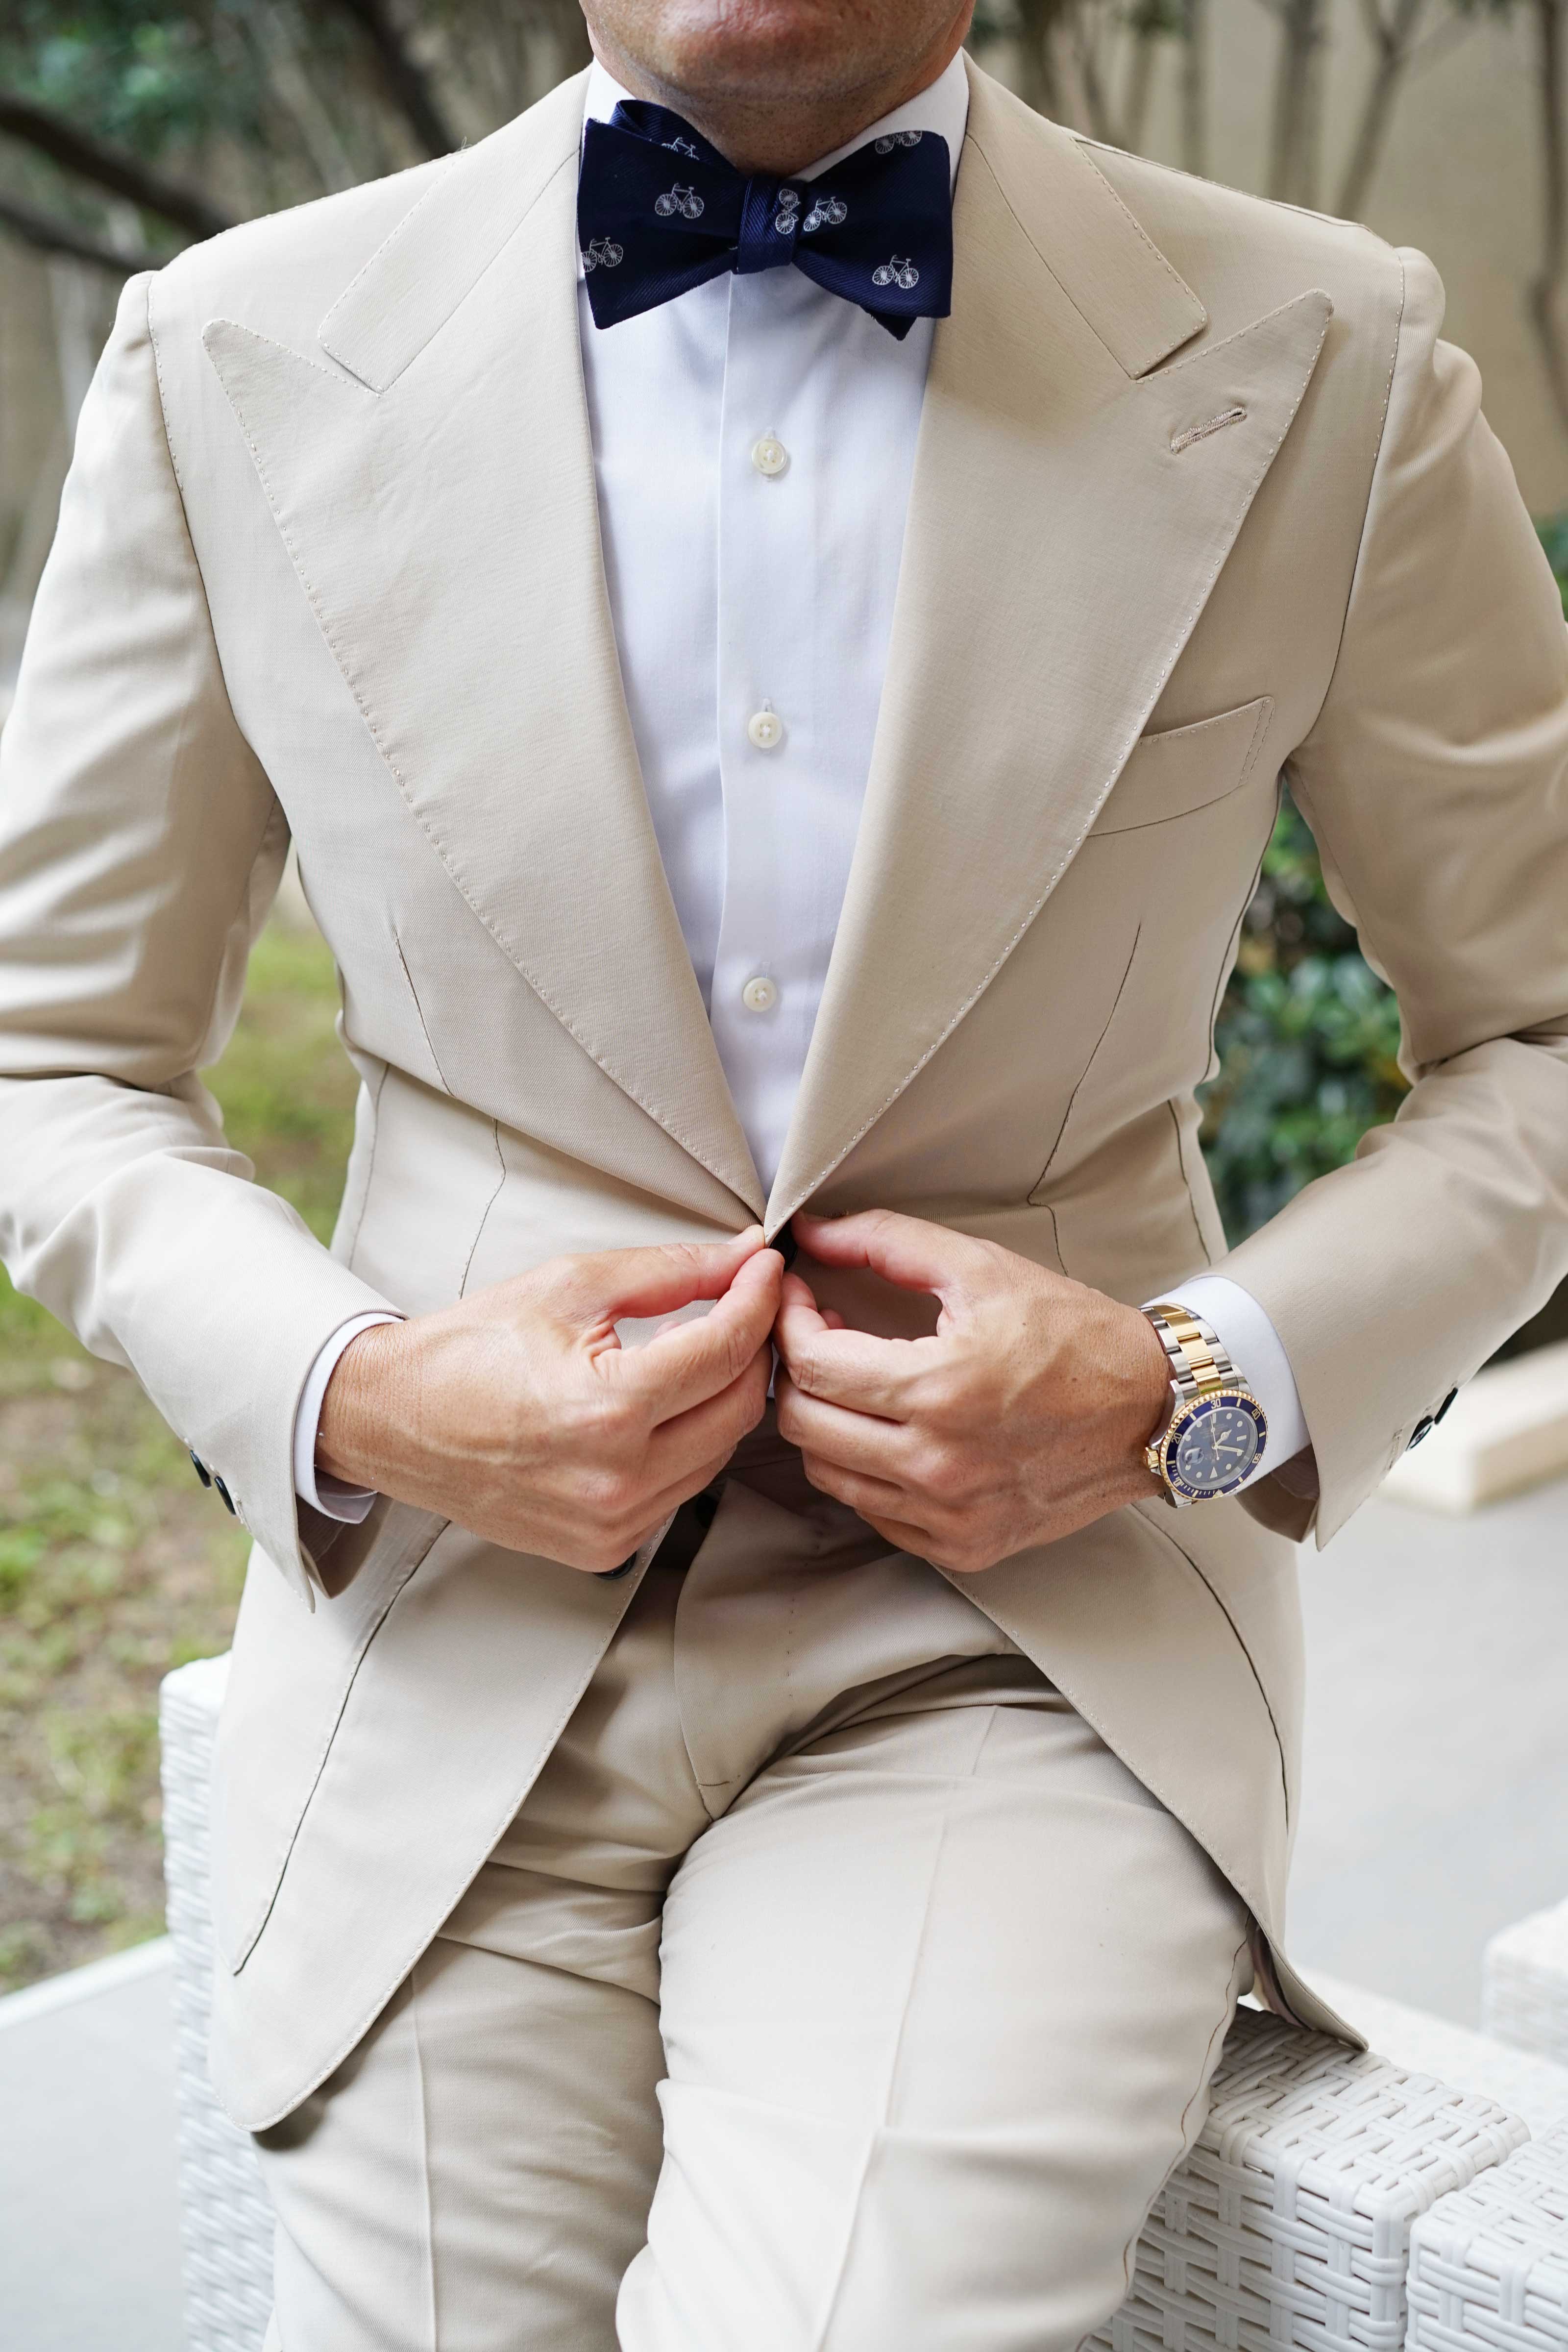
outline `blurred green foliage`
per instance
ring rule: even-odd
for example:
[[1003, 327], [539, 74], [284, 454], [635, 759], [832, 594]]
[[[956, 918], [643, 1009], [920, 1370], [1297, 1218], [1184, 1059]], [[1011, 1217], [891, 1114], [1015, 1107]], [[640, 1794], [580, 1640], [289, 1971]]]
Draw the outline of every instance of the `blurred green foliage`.
[[[1216, 1026], [1219, 1074], [1203, 1091], [1205, 1151], [1227, 1235], [1234, 1243], [1260, 1225], [1309, 1181], [1352, 1159], [1365, 1130], [1394, 1117], [1407, 1088], [1397, 1066], [1400, 1023], [1393, 993], [1365, 964], [1352, 929], [1330, 903], [1312, 836], [1287, 793], [1263, 865], [1259, 887], [1247, 915], [1237, 968], [1224, 996]], [[1537, 526], [1568, 610], [1568, 517], [1566, 513]]]
[[244, 1007], [231, 1042], [207, 1082], [222, 1108], [227, 1137], [256, 1166], [258, 1180], [293, 1203], [320, 1239], [330, 1240], [340, 1200], [353, 1130], [357, 1076], [337, 1040], [338, 981], [331, 952], [316, 931], [273, 923], [263, 931], [252, 954]]
[[1286, 793], [1243, 931], [1237, 966], [1224, 996], [1216, 1025], [1219, 1074], [1204, 1091], [1204, 1149], [1227, 1234], [1233, 1242], [1257, 1228], [1312, 1179], [1349, 1160], [1366, 1129], [1394, 1116], [1406, 1087], [1397, 1066], [1400, 1019], [1393, 994], [1373, 973], [1357, 948], [1354, 932], [1329, 902], [1314, 841]]
[[[226, 1647], [237, 1599], [247, 1539], [196, 1483], [184, 1451], [129, 1375], [93, 1360], [44, 1309], [16, 1296], [0, 1275], [0, 1992], [158, 1931], [163, 1922], [156, 1740], [156, 1685], [173, 1666]], [[289, 1198], [323, 1239], [331, 1233], [351, 1136], [355, 1077], [333, 1034], [338, 987], [330, 952], [316, 933], [270, 926], [258, 941], [237, 1030], [208, 1082], [223, 1106], [230, 1138], [255, 1161], [258, 1179]]]
[[[336, 1041], [337, 979], [330, 952], [317, 933], [273, 924], [263, 932], [252, 954], [244, 1008], [224, 1056], [206, 1080], [223, 1110], [227, 1139], [254, 1162], [258, 1180], [290, 1201], [321, 1240], [331, 1239], [352, 1134], [355, 1076]], [[90, 1362], [47, 1310], [14, 1291], [0, 1269], [0, 1400], [34, 1384], [42, 1368], [73, 1356]]]
[[200, 144], [216, 129], [252, 138], [258, 130], [255, 78], [235, 71], [223, 37], [224, 5], [184, 5], [178, 0], [0, 0], [0, 77], [6, 87], [91, 131], [152, 159]]

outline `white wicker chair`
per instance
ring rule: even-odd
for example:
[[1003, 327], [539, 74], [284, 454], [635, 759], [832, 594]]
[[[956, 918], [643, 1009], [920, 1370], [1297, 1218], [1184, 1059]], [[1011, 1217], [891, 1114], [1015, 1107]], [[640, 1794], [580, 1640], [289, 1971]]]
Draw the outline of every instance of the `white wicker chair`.
[[1409, 2352], [1568, 2352], [1568, 2126], [1561, 2126], [1456, 2192], [1445, 2197], [1417, 2221], [1411, 2234]]
[[1405, 2285], [1412, 2224], [1437, 2200], [1499, 2164], [1526, 2140], [1526, 2126], [1494, 2103], [1245, 2009], [1237, 2017], [1215, 2079], [1210, 2116], [1195, 2147], [1158, 2198], [1136, 2251], [1131, 2291], [1119, 2313], [1090, 2342], [1110, 2352], [1264, 2352], [1286, 2345], [1306, 2352], [1401, 2352], [1406, 2327]]
[[1568, 2066], [1568, 1903], [1531, 1916], [1492, 1937], [1483, 1956], [1483, 2028], [1493, 2037]]
[[[1161, 2193], [1138, 2247], [1132, 2289], [1123, 2307], [1090, 2344], [1123, 2352], [1402, 2352], [1406, 2325], [1406, 2275], [1413, 2225], [1436, 2203], [1468, 2187], [1522, 2144], [1526, 2126], [1492, 2102], [1247, 2010], [1238, 2016], [1215, 2077], [1211, 2117], [1194, 2150]], [[207, 1893], [207, 1797], [214, 1731], [227, 1671], [225, 1658], [181, 1668], [163, 1684], [162, 1717], [170, 1929], [175, 1943], [184, 2221], [190, 2352], [260, 2352], [270, 2307], [271, 2223], [250, 2140], [225, 2118], [206, 2084], [205, 2063], [212, 1951]], [[1539, 2352], [1535, 2340], [1486, 2339], [1485, 2352]], [[1454, 2341], [1434, 2337], [1423, 2352], [1460, 2352]]]

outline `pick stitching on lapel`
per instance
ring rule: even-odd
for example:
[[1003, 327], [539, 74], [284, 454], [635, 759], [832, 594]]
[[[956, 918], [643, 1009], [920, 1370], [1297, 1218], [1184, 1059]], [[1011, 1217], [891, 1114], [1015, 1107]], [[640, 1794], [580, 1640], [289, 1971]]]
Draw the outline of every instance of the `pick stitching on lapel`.
[[[461, 893], [537, 994], [617, 1086], [756, 1214], [763, 1201], [663, 873], [626, 707], [605, 587], [576, 316], [574, 163], [581, 103], [579, 81], [451, 166], [327, 315], [322, 340], [347, 376], [222, 320], [204, 338], [319, 624], [396, 786]], [[473, 252], [462, 241], [476, 221], [483, 231]]]
[[[1089, 831], [1184, 646], [1305, 393], [1332, 312], [1327, 294], [1310, 290], [1227, 340], [1143, 373], [1206, 321], [1200, 304], [1069, 137], [977, 78], [955, 214], [954, 312], [935, 337], [873, 766], [837, 942], [767, 1223], [774, 1231], [816, 1192], [952, 1032], [1034, 921]], [[1179, 436], [1231, 407], [1247, 413], [1178, 450]]]

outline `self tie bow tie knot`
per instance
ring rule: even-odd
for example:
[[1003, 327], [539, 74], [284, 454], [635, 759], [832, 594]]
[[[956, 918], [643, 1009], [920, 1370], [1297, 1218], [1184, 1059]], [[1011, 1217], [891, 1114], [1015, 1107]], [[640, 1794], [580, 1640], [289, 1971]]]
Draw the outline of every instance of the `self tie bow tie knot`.
[[829, 292], [862, 308], [900, 340], [917, 317], [948, 315], [952, 276], [951, 173], [946, 143], [938, 134], [910, 130], [879, 136], [810, 182], [739, 173], [680, 116], [647, 101], [622, 101], [609, 124], [592, 121], [586, 127], [578, 197], [579, 246], [595, 325], [608, 328], [730, 271], [744, 276], [792, 265]]

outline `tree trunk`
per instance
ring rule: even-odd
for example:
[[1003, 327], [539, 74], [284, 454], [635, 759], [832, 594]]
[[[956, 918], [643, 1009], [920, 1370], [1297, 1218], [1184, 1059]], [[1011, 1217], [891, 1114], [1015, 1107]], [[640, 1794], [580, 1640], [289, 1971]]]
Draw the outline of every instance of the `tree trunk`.
[[[101, 191], [121, 198], [201, 239], [220, 233], [233, 223], [198, 194], [162, 177], [132, 155], [87, 135], [61, 118], [8, 94], [0, 94], [0, 131], [47, 156], [61, 169]], [[80, 239], [75, 244], [57, 242], [50, 249], [83, 257]], [[26, 236], [18, 216], [10, 223]], [[31, 219], [28, 207], [13, 208]], [[60, 236], [68, 235], [62, 224]]]
[[1529, 288], [1530, 312], [1551, 392], [1563, 423], [1568, 426], [1568, 363], [1556, 310], [1565, 259], [1565, 205], [1568, 202], [1568, 144], [1565, 141], [1563, 103], [1563, 0], [1535, 0], [1538, 93], [1542, 137], [1543, 218], [1541, 268]]
[[328, 109], [321, 98], [282, 13], [270, 6], [249, 11], [246, 27], [256, 47], [258, 66], [278, 104], [292, 126], [300, 147], [326, 194], [346, 190], [366, 176], [349, 156]]
[[563, 77], [584, 68], [592, 62], [593, 53], [585, 21], [576, 0], [555, 0], [556, 34], [562, 55]]
[[1394, 17], [1385, 23], [1379, 8], [1371, 5], [1367, 11], [1369, 30], [1375, 45], [1375, 63], [1365, 92], [1336, 207], [1342, 217], [1359, 218], [1383, 152], [1396, 93], [1406, 71], [1427, 0], [1396, 0]]
[[1157, 50], [1163, 27], [1142, 21], [1134, 26], [1131, 34], [1131, 47], [1120, 132], [1120, 143], [1133, 152], [1141, 151], [1145, 134]]
[[1063, 116], [1062, 94], [1052, 51], [1053, 36], [1060, 12], [1059, 0], [1017, 0], [1019, 65], [1018, 94], [1027, 104], [1057, 120]]
[[169, 257], [133, 250], [120, 251], [82, 230], [6, 194], [0, 194], [0, 226], [33, 249], [51, 257], [65, 257], [121, 279], [142, 272], [159, 270]]
[[1201, 177], [1207, 169], [1208, 0], [1184, 0], [1183, 15], [1181, 89], [1181, 150], [1184, 169]]
[[1094, 139], [1113, 144], [1115, 133], [1100, 64], [1099, 46], [1100, 26], [1092, 21], [1085, 0], [1076, 0], [1068, 15], [1088, 129]]
[[1281, 10], [1281, 42], [1277, 68], [1268, 194], [1275, 198], [1308, 207], [1315, 204], [1319, 137], [1321, 54], [1323, 38], [1324, 0], [1283, 0]]
[[341, 12], [360, 26], [375, 53], [386, 89], [425, 150], [433, 158], [453, 152], [461, 142], [444, 114], [428, 75], [409, 48], [385, 0], [335, 0]]

